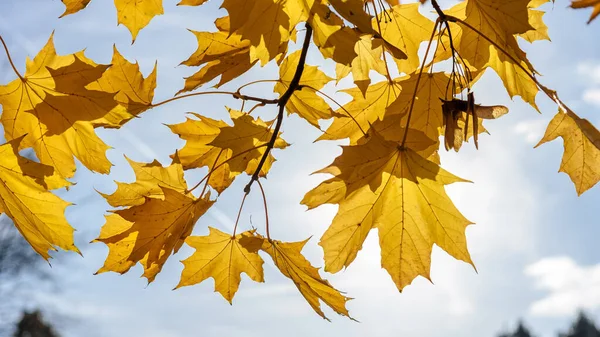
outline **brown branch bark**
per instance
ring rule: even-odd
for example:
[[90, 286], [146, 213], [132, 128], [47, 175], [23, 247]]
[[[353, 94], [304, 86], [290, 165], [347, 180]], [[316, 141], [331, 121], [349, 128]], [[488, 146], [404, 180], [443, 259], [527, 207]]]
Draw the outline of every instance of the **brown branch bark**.
[[259, 179], [259, 175], [270, 152], [274, 146], [280, 130], [284, 116], [285, 106], [295, 91], [301, 88], [299, 83], [304, 70], [306, 58], [312, 35], [312, 27], [306, 22], [306, 31], [299, 61], [293, 78], [289, 86], [282, 96], [278, 100], [277, 104], [279, 109], [275, 127], [273, 131], [273, 134], [261, 159], [255, 171], [247, 185], [245, 186], [244, 191], [246, 194], [250, 193], [252, 184]]

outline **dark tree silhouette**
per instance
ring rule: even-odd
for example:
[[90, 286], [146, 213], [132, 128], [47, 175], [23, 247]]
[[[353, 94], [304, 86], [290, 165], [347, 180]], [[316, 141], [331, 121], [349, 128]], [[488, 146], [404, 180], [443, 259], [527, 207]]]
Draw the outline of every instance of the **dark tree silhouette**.
[[584, 312], [580, 312], [578, 315], [569, 332], [558, 336], [562, 337], [600, 337], [600, 332], [592, 320], [587, 317]]
[[529, 330], [525, 327], [522, 321], [519, 321], [518, 325], [514, 332], [500, 335], [499, 337], [533, 337]]
[[[34, 287], [40, 290], [40, 286], [50, 280], [48, 275], [45, 273], [44, 262], [33, 250], [16, 229], [10, 220], [3, 214], [0, 218], [0, 300], [0, 332], [0, 336], [9, 336], [14, 329], [14, 322], [18, 318], [18, 314], [25, 307], [33, 302], [29, 295]], [[38, 335], [22, 335], [34, 337]]]
[[35, 311], [30, 313], [24, 312], [22, 317], [20, 321], [18, 322], [15, 330], [14, 337], [59, 337], [59, 335], [54, 332], [53, 328], [43, 321], [41, 313], [39, 311]]

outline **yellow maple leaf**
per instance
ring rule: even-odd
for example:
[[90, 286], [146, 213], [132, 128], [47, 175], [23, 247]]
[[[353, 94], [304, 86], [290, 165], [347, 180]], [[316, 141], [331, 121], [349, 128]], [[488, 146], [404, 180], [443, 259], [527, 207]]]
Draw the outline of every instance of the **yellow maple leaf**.
[[132, 35], [132, 43], [135, 41], [139, 31], [149, 24], [149, 23], [155, 16], [164, 14], [162, 3], [162, 0], [114, 0], [117, 11], [118, 24], [123, 24], [128, 28]]
[[231, 303], [241, 281], [241, 272], [246, 273], [254, 282], [264, 282], [262, 266], [264, 262], [258, 253], [264, 240], [255, 236], [255, 230], [249, 231], [233, 236], [222, 232], [209, 226], [209, 236], [191, 236], [186, 239], [186, 243], [196, 250], [193, 255], [182, 261], [184, 266], [179, 284], [176, 288], [200, 283], [210, 277], [214, 278], [215, 288], [227, 301]]
[[58, 248], [71, 251], [79, 252], [73, 241], [73, 234], [74, 230], [68, 223], [64, 215], [65, 210], [69, 203], [50, 193], [48, 189], [63, 187], [65, 182], [60, 176], [56, 175], [52, 167], [31, 161], [19, 155], [18, 151], [20, 142], [23, 138], [18, 138], [0, 146], [0, 210], [13, 220], [16, 227], [36, 252], [46, 259], [50, 258], [48, 251]]
[[402, 118], [396, 127], [406, 127], [410, 108], [414, 96], [414, 103], [409, 128], [421, 131], [431, 139], [438, 143], [443, 127], [442, 104], [441, 100], [453, 97], [448, 84], [450, 80], [449, 76], [443, 72], [435, 73], [423, 73], [419, 82], [419, 87], [415, 94], [416, 85], [419, 77], [418, 73], [414, 73], [399, 80], [398, 83], [402, 88], [402, 90], [394, 102], [387, 107], [384, 120], [390, 116], [400, 114]]
[[587, 120], [579, 117], [571, 111], [564, 113], [561, 110], [550, 122], [544, 135], [536, 147], [559, 137], [563, 138], [564, 153], [559, 171], [568, 174], [575, 185], [576, 191], [580, 195], [595, 185], [600, 179], [600, 132]]
[[383, 75], [387, 74], [386, 65], [382, 58], [384, 52], [383, 47], [384, 43], [381, 39], [373, 38], [373, 36], [369, 34], [360, 35], [360, 39], [355, 43], [355, 52], [357, 56], [353, 59], [350, 66], [338, 63], [336, 65], [336, 78], [338, 82], [352, 72], [354, 82], [363, 94], [365, 96], [371, 82], [370, 71], [373, 70]]
[[65, 12], [60, 16], [61, 18], [68, 15], [73, 14], [85, 8], [91, 1], [92, 0], [62, 0], [63, 3], [66, 7]]
[[571, 7], [577, 9], [594, 7], [590, 18], [588, 22], [589, 23], [595, 19], [599, 14], [600, 16], [600, 0], [572, 0]]
[[[271, 122], [267, 123], [259, 118], [255, 119], [250, 115], [233, 110], [229, 110], [233, 121], [234, 125], [221, 128], [220, 132], [209, 145], [223, 149], [227, 149], [231, 151], [231, 156], [228, 160], [228, 165], [232, 174], [236, 175], [245, 172], [248, 174], [253, 174], [266, 149], [262, 146], [267, 143], [273, 135], [273, 131], [270, 127]], [[275, 160], [270, 154], [261, 171], [259, 176], [265, 176]], [[275, 142], [274, 148], [282, 149], [290, 145], [282, 139], [278, 137]]]
[[539, 88], [527, 73], [534, 75], [535, 71], [524, 53], [518, 45], [515, 35], [524, 34], [537, 30], [530, 24], [529, 13], [529, 0], [520, 0], [508, 2], [499, 2], [491, 0], [469, 0], [466, 4], [462, 3], [456, 6], [454, 10], [458, 17], [464, 17], [466, 22], [472, 26], [504, 50], [500, 50], [478, 33], [459, 23], [462, 30], [458, 37], [459, 41], [457, 48], [460, 54], [470, 65], [480, 69], [489, 66], [499, 75], [511, 97], [518, 96], [538, 110], [535, 100]]
[[543, 19], [545, 12], [540, 10], [535, 9], [537, 8], [551, 1], [552, 0], [531, 0], [528, 5], [529, 9], [528, 8], [529, 22], [534, 29], [518, 35], [523, 38], [527, 41], [531, 43], [541, 40], [550, 40], [548, 33], [548, 28], [544, 22]]
[[126, 157], [127, 160], [133, 169], [136, 177], [136, 181], [132, 183], [128, 183], [116, 182], [117, 186], [117, 190], [111, 195], [100, 193], [112, 207], [140, 205], [144, 203], [147, 197], [154, 198], [163, 198], [163, 192], [162, 187], [168, 188], [181, 193], [185, 192], [187, 187], [182, 166], [177, 155], [175, 155], [172, 163], [169, 167], [164, 167], [156, 160], [150, 163], [142, 163], [134, 161]]
[[337, 176], [326, 181], [305, 195], [302, 203], [311, 208], [327, 203], [339, 204], [339, 210], [332, 223], [321, 239], [320, 244], [324, 250], [326, 271], [337, 272], [353, 261], [371, 229], [377, 228], [379, 232], [382, 265], [391, 276], [400, 291], [419, 275], [429, 278], [432, 245], [436, 244], [457, 259], [472, 263], [466, 245], [465, 229], [471, 223], [462, 216], [445, 193], [444, 185], [464, 181], [440, 168], [438, 164], [425, 159], [411, 149], [399, 147], [398, 142], [387, 141], [375, 133], [359, 145], [344, 147], [342, 154], [327, 170]]
[[[294, 91], [286, 105], [287, 113], [296, 113], [317, 128], [319, 127], [318, 121], [321, 119], [328, 119], [333, 116], [333, 112], [329, 106], [322, 97], [318, 96], [315, 90], [320, 90], [328, 83], [333, 80], [315, 66], [305, 65], [302, 74], [299, 85], [310, 87]], [[300, 54], [299, 50], [287, 56], [280, 66], [280, 81], [274, 86], [274, 91], [282, 95], [287, 91], [296, 71], [299, 62]]]
[[111, 165], [105, 154], [108, 147], [95, 133], [91, 122], [104, 117], [117, 106], [113, 93], [87, 89], [86, 86], [101, 78], [108, 66], [96, 64], [84, 56], [83, 52], [64, 56], [57, 56], [51, 36], [49, 41], [33, 60], [27, 60], [25, 75], [0, 88], [0, 104], [4, 108], [1, 118], [4, 129], [5, 138], [9, 140], [25, 136], [20, 144], [21, 148], [33, 147], [37, 156], [42, 163], [55, 167], [58, 173], [64, 177], [71, 177], [75, 170], [74, 155], [90, 170], [102, 173], [108, 173]]
[[186, 78], [185, 85], [179, 93], [193, 90], [214, 79], [220, 76], [220, 80], [214, 87], [218, 87], [238, 77], [254, 66], [257, 61], [250, 61], [250, 41], [242, 39], [240, 35], [222, 30], [214, 33], [191, 31], [196, 37], [198, 42], [198, 49], [185, 61], [181, 63], [188, 66], [199, 66], [204, 65], [200, 70], [191, 76]]
[[182, 5], [191, 6], [198, 6], [203, 4], [209, 0], [182, 0], [177, 4], [178, 6]]
[[[229, 167], [224, 161], [231, 157], [230, 150], [218, 148], [209, 144], [216, 138], [222, 128], [229, 126], [224, 121], [216, 120], [201, 115], [192, 113], [198, 119], [192, 119], [188, 117], [184, 123], [169, 125], [170, 129], [181, 138], [186, 140], [186, 144], [178, 153], [184, 169], [188, 169], [206, 167], [213, 171], [208, 179], [208, 184], [220, 193], [228, 187], [233, 181], [234, 176], [232, 176]], [[221, 165], [221, 166], [213, 170], [212, 168]]]
[[258, 59], [263, 66], [268, 62], [284, 52], [287, 48], [287, 44], [292, 36], [292, 32], [297, 24], [306, 19], [307, 15], [303, 5], [297, 0], [258, 0], [252, 1], [230, 0], [224, 0], [222, 7], [226, 9], [229, 14], [230, 20], [230, 33], [236, 33], [242, 36], [243, 39], [249, 40], [251, 44], [250, 51], [251, 63]]
[[110, 111], [107, 115], [93, 121], [94, 125], [106, 127], [111, 127], [118, 128], [134, 117], [151, 108], [156, 86], [156, 63], [153, 70], [147, 78], [144, 78], [139, 69], [139, 65], [131, 63], [124, 58], [114, 46], [111, 67], [103, 73], [101, 78], [85, 87], [90, 90], [97, 90], [109, 93], [113, 93], [118, 105]]
[[399, 72], [409, 74], [413, 72], [418, 68], [420, 63], [418, 53], [419, 47], [422, 42], [429, 40], [432, 31], [434, 27], [434, 23], [419, 12], [419, 3], [412, 4], [403, 4], [395, 6], [390, 9], [385, 13], [380, 14], [378, 18], [374, 18], [372, 23], [373, 27], [381, 28], [380, 34], [385, 41], [394, 47], [399, 49], [407, 55], [403, 59], [393, 58], [398, 67]]
[[[181, 159], [184, 169], [206, 167], [212, 172], [209, 178], [209, 185], [214, 188], [220, 193], [230, 185], [235, 177], [243, 172], [253, 174], [266, 148], [265, 146], [273, 135], [270, 125], [259, 118], [255, 119], [251, 116], [235, 110], [229, 110], [234, 125], [230, 126], [226, 123], [195, 114], [198, 120], [188, 118], [186, 122], [170, 126], [171, 130], [187, 141], [184, 147], [180, 152]], [[265, 177], [275, 159], [270, 153], [260, 173], [261, 177]], [[277, 137], [274, 148], [283, 149], [289, 145], [282, 139]]]
[[354, 25], [363, 33], [372, 33], [373, 29], [371, 25], [371, 16], [365, 12], [365, 1], [361, 0], [329, 0], [329, 2], [334, 9], [345, 19]]
[[401, 87], [396, 81], [392, 82], [382, 81], [369, 86], [364, 96], [361, 90], [357, 88], [348, 89], [342, 91], [352, 96], [352, 100], [336, 111], [339, 116], [335, 116], [333, 122], [325, 132], [317, 140], [335, 140], [339, 139], [350, 138], [351, 143], [354, 143], [363, 136], [363, 132], [367, 132], [372, 124], [377, 120], [383, 118], [387, 107], [391, 105], [396, 99], [400, 93]]
[[178, 251], [186, 239], [191, 233], [196, 222], [214, 203], [209, 194], [198, 199], [166, 187], [160, 186], [164, 199], [146, 197], [143, 203], [126, 209], [113, 211], [115, 214], [108, 215], [99, 237], [94, 241], [105, 243], [109, 248], [109, 254], [103, 266], [97, 273], [112, 271], [120, 273], [125, 273], [134, 265], [139, 262], [144, 266], [144, 275], [149, 282], [153, 281], [170, 255]]
[[334, 310], [338, 314], [349, 317], [349, 313], [345, 306], [347, 301], [351, 299], [346, 297], [338, 290], [332, 287], [329, 282], [321, 278], [317, 268], [313, 267], [310, 262], [300, 253], [308, 240], [288, 243], [275, 240], [268, 240], [264, 239], [261, 249], [265, 252], [270, 255], [276, 266], [284, 276], [289, 277], [316, 313], [327, 320], [327, 318], [321, 309], [320, 300]]
[[355, 45], [359, 41], [361, 33], [358, 30], [345, 26], [343, 20], [325, 4], [315, 3], [310, 10], [311, 14], [308, 21], [313, 29], [313, 41], [325, 58], [331, 58], [337, 63], [349, 66], [356, 57]]

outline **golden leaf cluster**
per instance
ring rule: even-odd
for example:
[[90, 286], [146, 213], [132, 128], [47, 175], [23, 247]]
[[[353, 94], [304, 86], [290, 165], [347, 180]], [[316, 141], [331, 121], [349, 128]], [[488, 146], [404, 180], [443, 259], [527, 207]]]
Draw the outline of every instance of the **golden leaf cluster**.
[[[18, 72], [4, 40], [0, 37], [17, 78], [0, 87], [1, 120], [6, 141], [0, 148], [0, 211], [9, 216], [34, 250], [47, 260], [52, 249], [78, 251], [73, 242], [73, 228], [63, 215], [68, 204], [50, 191], [71, 186], [78, 161], [91, 171], [108, 174], [112, 165], [105, 154], [109, 148], [95, 132], [97, 128], [119, 128], [148, 109], [177, 100], [210, 95], [227, 95], [243, 103], [239, 109], [223, 108], [224, 121], [192, 112], [183, 123], [168, 125], [173, 134], [186, 142], [167, 167], [156, 161], [143, 163], [127, 159], [137, 178], [132, 182], [118, 182], [114, 193], [100, 193], [112, 207], [96, 241], [109, 247], [108, 257], [98, 272], [126, 272], [139, 262], [148, 281], [152, 282], [170, 257], [187, 244], [195, 252], [184, 260], [179, 287], [194, 285], [212, 277], [215, 289], [230, 303], [239, 289], [242, 272], [255, 282], [264, 282], [263, 258], [268, 256], [283, 276], [290, 279], [315, 312], [326, 319], [322, 304], [341, 315], [350, 317], [346, 304], [350, 298], [330, 284], [301, 253], [308, 240], [284, 243], [271, 237], [265, 192], [261, 183], [275, 164], [274, 150], [286, 150], [289, 145], [282, 137], [281, 126], [292, 113], [323, 132], [317, 140], [348, 140], [340, 155], [319, 172], [332, 176], [308, 192], [301, 203], [310, 209], [326, 204], [338, 205], [338, 212], [319, 242], [324, 252], [324, 272], [336, 273], [353, 264], [371, 230], [376, 229], [381, 249], [381, 264], [400, 291], [419, 276], [430, 278], [432, 246], [436, 245], [457, 259], [473, 265], [464, 231], [472, 223], [461, 214], [447, 194], [444, 186], [465, 181], [442, 168], [439, 148], [458, 151], [471, 139], [477, 148], [486, 130], [482, 121], [499, 118], [509, 110], [496, 102], [479, 103], [476, 82], [488, 69], [501, 79], [510, 97], [519, 96], [537, 110], [536, 95], [541, 92], [560, 107], [539, 144], [561, 137], [565, 148], [560, 170], [568, 174], [580, 195], [600, 181], [600, 131], [561, 102], [556, 92], [544, 86], [520, 44], [549, 39], [542, 8], [550, 0], [466, 0], [446, 9], [435, 0], [407, 4], [396, 1], [348, 0], [222, 0], [227, 16], [216, 18], [214, 31], [192, 31], [199, 47], [182, 65], [200, 68], [184, 80], [183, 87], [172, 99], [153, 103], [157, 79], [156, 69], [145, 78], [136, 63], [131, 63], [114, 48], [110, 65], [97, 64], [82, 52], [62, 56], [56, 52], [52, 37], [33, 59], [27, 59], [24, 75]], [[193, 236], [195, 224], [233, 183], [243, 175], [251, 176], [243, 192], [243, 200], [258, 187], [265, 204], [266, 222], [263, 234], [255, 228], [227, 233], [210, 227], [206, 236]], [[129, 29], [133, 41], [155, 16], [164, 14], [162, 0], [114, 0], [118, 22]], [[273, 63], [279, 67], [278, 78], [257, 80], [231, 91], [198, 91], [207, 86], [224, 87], [251, 69]], [[272, 83], [276, 99], [245, 95], [241, 89], [259, 82]], [[340, 88], [349, 101], [342, 105], [324, 91], [351, 75], [352, 87]], [[93, 0], [63, 0], [66, 16], [85, 9]], [[592, 8], [591, 22], [600, 12], [599, 0], [573, 0], [572, 8]], [[209, 171], [201, 180], [188, 185], [184, 172], [199, 169]], [[311, 58], [329, 59], [336, 65], [330, 69], [307, 64], [310, 46]], [[278, 117], [265, 121], [253, 114], [258, 109], [272, 109]], [[181, 0], [180, 6], [201, 6], [208, 0]], [[32, 147], [38, 161], [27, 159], [18, 153]], [[430, 19], [423, 5], [434, 11], [436, 20]]]

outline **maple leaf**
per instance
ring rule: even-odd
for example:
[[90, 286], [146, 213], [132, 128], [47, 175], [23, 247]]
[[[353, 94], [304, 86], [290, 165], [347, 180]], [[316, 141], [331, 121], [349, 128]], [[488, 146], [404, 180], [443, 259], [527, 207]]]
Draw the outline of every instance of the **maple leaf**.
[[[403, 88], [398, 96], [386, 109], [384, 120], [389, 116], [398, 115], [403, 116], [397, 124], [395, 128], [406, 127], [410, 108], [414, 96], [414, 103], [409, 128], [421, 131], [429, 138], [433, 140], [437, 144], [443, 128], [443, 117], [441, 100], [453, 95], [449, 91], [448, 84], [450, 80], [449, 76], [443, 72], [435, 73], [423, 73], [419, 81], [419, 75], [415, 73], [400, 79], [397, 83]], [[416, 87], [418, 81], [419, 88]]]
[[178, 6], [182, 5], [191, 6], [199, 6], [203, 4], [209, 0], [182, 0], [177, 4]]
[[[328, 119], [332, 117], [334, 113], [324, 99], [317, 95], [316, 90], [320, 90], [328, 83], [333, 80], [315, 66], [304, 65], [302, 76], [299, 83], [300, 87], [309, 87], [294, 91], [286, 105], [287, 113], [296, 113], [314, 126], [319, 128], [318, 119]], [[287, 56], [282, 63], [280, 67], [280, 81], [274, 86], [274, 91], [282, 95], [287, 91], [296, 71], [299, 62], [300, 54], [299, 50]]]
[[112, 207], [129, 206], [134, 206], [143, 204], [147, 197], [154, 198], [163, 198], [162, 186], [181, 193], [186, 191], [187, 187], [182, 166], [177, 155], [175, 155], [172, 163], [169, 167], [164, 167], [156, 160], [150, 163], [143, 163], [137, 162], [125, 157], [134, 171], [136, 179], [134, 183], [128, 183], [116, 182], [117, 186], [117, 190], [111, 195], [100, 193]]
[[[117, 11], [118, 24], [122, 24], [126, 26], [132, 35], [132, 43], [134, 43], [140, 30], [147, 26], [149, 23], [155, 16], [164, 14], [162, 3], [162, 0], [113, 0]], [[61, 18], [67, 15], [75, 13], [85, 8], [92, 0], [62, 0], [66, 7], [65, 11], [61, 16]], [[190, 2], [185, 0], [181, 2]]]
[[361, 33], [357, 30], [344, 26], [344, 21], [335, 13], [331, 11], [327, 5], [317, 3], [310, 9], [311, 15], [308, 21], [313, 29], [313, 41], [325, 58], [330, 58], [336, 62], [344, 65], [349, 66], [356, 57], [355, 46], [359, 40]]
[[572, 0], [571, 7], [577, 9], [593, 7], [593, 10], [590, 18], [588, 22], [588, 24], [592, 22], [599, 14], [600, 16], [600, 0]]
[[108, 66], [96, 64], [84, 56], [83, 52], [64, 56], [56, 55], [52, 35], [48, 42], [33, 60], [27, 60], [25, 75], [0, 88], [0, 105], [4, 106], [1, 118], [4, 129], [5, 138], [9, 140], [18, 138], [25, 135], [20, 144], [21, 148], [33, 147], [39, 160], [43, 163], [54, 167], [60, 175], [67, 178], [73, 176], [75, 169], [74, 155], [90, 170], [108, 174], [111, 165], [104, 152], [109, 148], [94, 132], [92, 122], [109, 114], [117, 105], [113, 93], [87, 89], [86, 86], [100, 79]]
[[576, 191], [580, 195], [595, 185], [600, 179], [600, 132], [588, 121], [579, 117], [571, 111], [564, 113], [560, 110], [550, 122], [544, 135], [536, 147], [559, 137], [563, 138], [564, 153], [559, 171], [568, 174], [575, 185]]
[[[534, 68], [518, 41], [550, 40], [540, 7], [551, 0], [466, 0], [443, 12], [437, 1], [430, 1], [438, 16], [437, 25], [419, 12], [419, 4], [385, 0], [390, 8], [370, 0], [223, 0], [222, 7], [230, 15], [215, 20], [216, 32], [194, 32], [199, 48], [182, 64], [201, 68], [185, 80], [184, 88], [175, 97], [158, 105], [193, 95], [177, 96], [215, 80], [217, 88], [243, 75], [260, 61], [261, 67], [275, 59], [280, 73], [274, 91], [285, 98], [285, 109], [319, 128], [320, 119], [334, 119], [319, 140], [350, 140], [332, 164], [318, 172], [334, 176], [307, 193], [301, 202], [311, 208], [326, 204], [339, 204], [338, 212], [319, 243], [325, 251], [325, 271], [336, 272], [352, 264], [372, 228], [378, 230], [382, 264], [400, 291], [420, 275], [430, 279], [431, 254], [434, 243], [457, 259], [472, 263], [464, 235], [470, 223], [454, 206], [444, 190], [447, 184], [466, 181], [440, 168], [440, 135], [447, 150], [457, 150], [472, 137], [477, 148], [479, 134], [484, 132], [483, 119], [495, 119], [508, 112], [507, 107], [476, 105], [473, 86], [490, 67], [498, 74], [511, 98], [518, 96], [538, 110], [535, 100], [540, 89], [561, 107], [538, 145], [562, 137], [564, 150], [560, 171], [568, 173], [579, 195], [600, 181], [600, 132], [565, 106], [555, 92], [542, 85]], [[324, 317], [321, 300], [339, 314], [348, 316], [346, 296], [331, 286], [301, 253], [307, 241], [288, 243], [264, 238], [252, 230], [233, 236], [212, 228], [206, 236], [189, 237], [197, 220], [213, 205], [207, 185], [221, 194], [241, 172], [264, 177], [275, 160], [270, 151], [289, 145], [273, 131], [274, 120], [266, 122], [235, 110], [229, 110], [233, 125], [193, 113], [185, 122], [168, 127], [186, 142], [169, 166], [128, 160], [136, 175], [135, 183], [118, 183], [115, 193], [104, 196], [110, 205], [121, 208], [108, 215], [97, 240], [109, 246], [108, 256], [100, 271], [126, 272], [137, 263], [143, 264], [145, 278], [152, 282], [168, 258], [186, 242], [196, 250], [185, 261], [179, 287], [198, 283], [213, 277], [216, 290], [231, 303], [245, 272], [254, 281], [263, 282], [263, 261], [257, 251], [268, 253], [281, 273], [292, 280], [314, 311]], [[73, 230], [64, 219], [66, 203], [48, 191], [70, 185], [66, 178], [73, 177], [76, 157], [89, 169], [106, 174], [111, 166], [105, 155], [107, 147], [94, 133], [94, 127], [119, 127], [152, 106], [157, 71], [144, 78], [137, 64], [130, 63], [115, 48], [111, 65], [98, 65], [80, 53], [58, 57], [51, 42], [32, 61], [28, 61], [26, 74], [0, 89], [1, 116], [8, 144], [0, 145], [0, 152], [7, 152], [0, 162], [0, 210], [8, 214], [35, 249], [47, 259], [49, 249], [76, 250], [72, 238]], [[351, 74], [356, 88], [345, 90], [351, 99], [335, 112], [318, 93], [331, 79], [317, 67], [307, 65], [297, 70], [300, 56], [307, 51], [311, 39], [322, 55], [336, 62], [336, 83]], [[162, 0], [114, 0], [119, 24], [125, 24], [133, 38], [156, 16], [163, 14]], [[207, 183], [198, 199], [188, 190], [183, 171], [206, 167], [209, 173], [192, 189]], [[571, 0], [571, 8], [592, 8], [591, 23], [600, 13], [600, 0]], [[92, 0], [62, 0], [66, 10], [61, 17], [83, 10]], [[287, 55], [289, 41], [297, 42], [298, 24], [306, 23], [302, 50]], [[19, 156], [18, 151], [32, 146], [41, 164]], [[434, 72], [433, 67], [451, 58], [452, 73]], [[390, 55], [402, 77], [393, 79], [386, 60]], [[179, 0], [178, 5], [201, 6], [208, 0]], [[426, 55], [420, 60], [419, 49], [433, 34]], [[387, 79], [372, 85], [372, 71]], [[263, 105], [279, 102], [252, 97]], [[284, 117], [279, 114], [275, 130], [279, 130]], [[429, 53], [435, 39], [432, 62]]]
[[461, 215], [444, 191], [444, 185], [464, 181], [442, 169], [435, 163], [423, 158], [412, 149], [399, 147], [398, 143], [385, 140], [375, 133], [359, 145], [343, 147], [343, 152], [327, 170], [336, 173], [336, 177], [327, 180], [311, 191], [301, 201], [311, 209], [328, 202], [340, 205], [332, 224], [318, 243], [323, 247], [325, 256], [325, 271], [338, 272], [353, 261], [371, 229], [377, 228], [379, 233], [382, 267], [388, 271], [400, 291], [419, 275], [429, 278], [432, 245], [436, 244], [457, 259], [472, 263], [466, 245], [465, 229], [471, 223]]
[[[454, 149], [457, 153], [462, 145], [463, 141], [467, 141], [470, 137], [474, 138], [475, 147], [478, 148], [478, 134], [486, 131], [482, 123], [482, 119], [496, 119], [508, 113], [508, 108], [504, 106], [483, 106], [474, 103], [474, 93], [469, 93], [467, 101], [457, 99], [453, 99], [449, 101], [443, 101], [442, 107], [444, 118], [444, 130], [445, 146], [446, 150]], [[473, 120], [470, 124], [468, 120]]]
[[132, 43], [134, 43], [140, 30], [149, 24], [149, 23], [155, 16], [164, 14], [162, 3], [163, 0], [114, 0], [117, 11], [118, 24], [122, 24], [126, 26], [132, 35]]
[[191, 236], [186, 239], [186, 243], [196, 250], [192, 255], [183, 261], [184, 267], [179, 284], [176, 288], [200, 283], [211, 276], [215, 282], [215, 288], [230, 304], [241, 283], [241, 272], [246, 273], [254, 282], [264, 282], [262, 266], [264, 262], [258, 253], [263, 241], [261, 238], [255, 236], [255, 230], [249, 231], [233, 236], [222, 232], [209, 226], [209, 236]]
[[228, 32], [229, 28], [229, 18], [225, 17], [217, 21], [217, 25], [220, 31], [215, 33], [191, 31], [196, 37], [198, 41], [198, 49], [185, 61], [181, 63], [188, 66], [199, 66], [204, 65], [200, 70], [191, 76], [186, 78], [185, 86], [179, 93], [193, 90], [214, 79], [220, 76], [220, 80], [214, 87], [218, 87], [238, 77], [247, 71], [255, 65], [257, 61], [250, 61], [250, 41], [242, 39], [240, 35]]
[[[231, 126], [222, 121], [218, 121], [198, 114], [193, 114], [198, 120], [188, 118], [186, 122], [169, 126], [173, 132], [186, 141], [185, 146], [179, 152], [182, 164], [185, 169], [208, 167], [212, 173], [208, 179], [208, 184], [220, 193], [230, 185], [235, 177], [243, 172], [253, 174], [265, 151], [265, 145], [273, 135], [270, 124], [235, 110], [228, 110], [235, 125]], [[260, 176], [265, 177], [275, 159], [270, 153], [265, 163], [261, 169]], [[277, 137], [275, 148], [283, 149], [289, 145], [282, 139]]]
[[[393, 58], [397, 65], [399, 72], [409, 74], [414, 72], [419, 66], [418, 50], [421, 43], [429, 40], [434, 24], [431, 20], [420, 14], [418, 2], [413, 4], [405, 4], [394, 6], [385, 13], [380, 14], [378, 17], [373, 19], [373, 27], [381, 27], [381, 36], [388, 43], [383, 46], [390, 45], [404, 52], [405, 56], [402, 58]], [[384, 16], [390, 16], [390, 17], [383, 20]]]
[[112, 271], [123, 274], [139, 261], [145, 267], [143, 276], [147, 278], [149, 283], [153, 281], [170, 255], [178, 251], [186, 239], [191, 233], [196, 222], [212, 205], [215, 201], [210, 200], [210, 194], [198, 199], [159, 185], [164, 199], [146, 197], [143, 203], [126, 209], [113, 211], [115, 213], [107, 216], [100, 235], [95, 241], [105, 243], [109, 248], [109, 254], [103, 266], [97, 273]]
[[383, 40], [374, 38], [371, 34], [360, 35], [360, 39], [355, 43], [355, 52], [357, 56], [353, 59], [350, 66], [345, 65], [340, 63], [336, 64], [336, 77], [337, 81], [342, 79], [352, 72], [354, 82], [361, 91], [364, 97], [371, 83], [370, 73], [371, 69], [383, 75], [387, 74], [386, 65], [382, 58], [383, 52]]
[[4, 213], [14, 221], [15, 226], [36, 252], [46, 260], [50, 258], [48, 251], [58, 248], [65, 250], [79, 252], [73, 241], [73, 234], [74, 230], [68, 223], [64, 215], [65, 210], [70, 204], [49, 192], [48, 189], [64, 187], [66, 182], [60, 176], [56, 175], [52, 167], [31, 161], [19, 155], [19, 144], [23, 138], [18, 138], [0, 146], [0, 212]]
[[156, 86], [156, 63], [153, 70], [148, 77], [144, 78], [139, 69], [139, 65], [131, 63], [124, 58], [114, 46], [111, 67], [103, 73], [100, 79], [86, 86], [87, 90], [97, 90], [114, 94], [114, 98], [119, 104], [107, 114], [101, 118], [93, 121], [94, 125], [106, 127], [118, 128], [134, 117], [151, 108]]
[[[264, 122], [259, 118], [255, 119], [251, 116], [234, 110], [230, 110], [231, 117], [233, 121], [234, 125], [221, 128], [220, 132], [209, 145], [224, 149], [231, 151], [231, 157], [227, 159], [231, 173], [235, 175], [245, 172], [252, 175], [258, 166], [258, 163], [264, 154], [265, 150], [263, 146], [273, 137], [273, 131], [270, 127], [271, 122]], [[270, 155], [261, 170], [260, 175], [265, 177], [275, 159]], [[282, 149], [290, 145], [282, 139], [278, 137], [274, 144], [274, 148]]]
[[230, 33], [238, 33], [244, 40], [249, 40], [251, 44], [250, 51], [251, 63], [258, 59], [263, 66], [268, 62], [284, 52], [287, 48], [287, 43], [292, 36], [292, 32], [296, 25], [305, 19], [307, 15], [303, 6], [299, 4], [297, 0], [284, 1], [286, 0], [257, 0], [253, 1], [231, 0], [224, 0], [222, 7], [226, 9], [229, 14], [230, 20]]
[[529, 22], [533, 29], [523, 33], [517, 35], [531, 43], [541, 40], [550, 40], [548, 33], [548, 28], [542, 19], [546, 12], [540, 10], [534, 9], [541, 6], [546, 3], [550, 2], [552, 0], [532, 0], [528, 5], [529, 9], [528, 10]]
[[212, 172], [208, 180], [208, 184], [220, 193], [228, 187], [233, 181], [234, 176], [232, 176], [229, 166], [225, 163], [227, 159], [231, 157], [229, 150], [218, 148], [209, 144], [216, 138], [222, 128], [229, 126], [225, 122], [213, 119], [197, 114], [193, 114], [197, 119], [186, 118], [186, 122], [169, 126], [173, 133], [186, 140], [186, 144], [178, 153], [184, 169], [208, 167]]
[[340, 109], [336, 111], [339, 115], [334, 118], [333, 122], [325, 132], [317, 140], [333, 140], [349, 138], [353, 144], [365, 133], [376, 120], [383, 118], [387, 107], [391, 105], [396, 99], [400, 93], [401, 87], [397, 82], [383, 81], [369, 86], [364, 96], [361, 90], [357, 88], [348, 89], [342, 91], [352, 96], [352, 100]]
[[85, 8], [91, 1], [92, 0], [61, 0], [66, 7], [65, 12], [59, 17], [61, 18], [68, 15], [73, 14]]
[[288, 243], [275, 240], [263, 240], [263, 244], [261, 250], [270, 255], [276, 266], [283, 275], [291, 279], [302, 295], [317, 314], [326, 319], [327, 318], [321, 309], [320, 300], [334, 310], [338, 314], [349, 317], [349, 313], [345, 306], [347, 301], [351, 298], [346, 297], [336, 289], [331, 286], [329, 282], [321, 278], [317, 268], [313, 267], [310, 262], [300, 253], [308, 240]]
[[371, 16], [365, 12], [365, 1], [361, 0], [329, 0], [329, 2], [336, 11], [339, 14], [345, 19], [356, 26], [362, 33], [372, 33], [373, 31], [371, 24]]
[[[475, 29], [470, 28], [461, 22], [451, 25], [454, 37], [454, 44], [459, 55], [469, 66], [482, 70], [489, 66], [498, 74], [511, 97], [519, 96], [537, 110], [535, 98], [539, 90], [531, 75], [536, 73], [526, 56], [517, 43], [516, 36], [526, 34], [537, 29], [531, 25], [529, 18], [529, 0], [519, 0], [507, 2], [499, 2], [491, 0], [471, 0], [460, 3], [446, 12], [461, 19]], [[448, 56], [449, 51], [441, 51], [442, 55]], [[449, 46], [447, 39], [442, 43]], [[444, 59], [439, 54], [437, 60]], [[537, 27], [541, 28], [538, 22]], [[498, 50], [499, 46], [503, 50]]]

